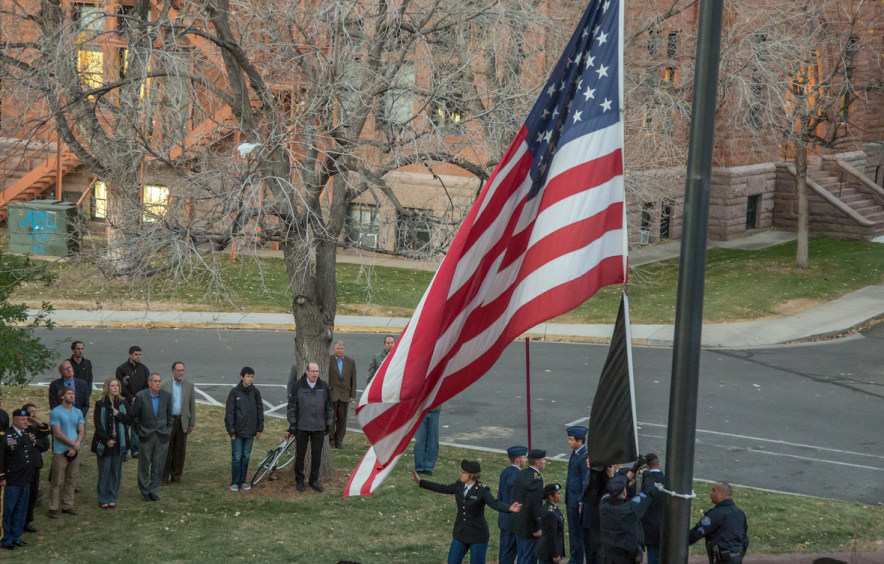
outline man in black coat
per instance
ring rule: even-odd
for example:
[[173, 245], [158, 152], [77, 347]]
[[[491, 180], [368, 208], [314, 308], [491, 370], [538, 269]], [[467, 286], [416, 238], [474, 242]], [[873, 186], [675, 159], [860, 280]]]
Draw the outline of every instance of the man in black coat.
[[511, 530], [517, 537], [517, 563], [522, 564], [536, 564], [537, 560], [535, 550], [538, 539], [541, 535], [541, 526], [542, 500], [544, 483], [540, 472], [547, 466], [546, 452], [538, 449], [534, 449], [528, 452], [528, 467], [521, 470], [515, 480], [513, 491], [513, 501], [522, 504], [522, 510], [512, 517]]
[[619, 475], [610, 479], [607, 484], [608, 493], [602, 500], [599, 511], [601, 534], [601, 561], [605, 564], [633, 564], [640, 559], [643, 548], [643, 532], [641, 519], [655, 497], [643, 493], [631, 499], [627, 497], [628, 477]]
[[0, 432], [0, 487], [2, 487], [2, 529], [3, 535], [0, 539], [0, 547], [11, 550], [28, 545], [21, 539], [26, 519], [30, 485], [37, 470], [37, 461], [42, 459], [42, 454], [36, 450], [36, 438], [47, 436], [51, 433], [49, 426], [38, 422], [30, 418], [26, 410], [17, 410], [12, 412], [12, 425], [4, 432]]
[[601, 536], [599, 518], [599, 507], [601, 500], [606, 494], [608, 481], [614, 476], [614, 469], [610, 467], [591, 467], [591, 461], [587, 459], [586, 463], [589, 468], [589, 472], [580, 507], [581, 525], [583, 529], [586, 564], [600, 564], [599, 554], [601, 547]]
[[536, 556], [541, 564], [558, 564], [562, 562], [565, 556], [564, 537], [564, 518], [557, 504], [562, 502], [562, 487], [557, 483], [545, 485], [543, 495], [546, 502], [543, 507], [542, 512], [541, 524], [542, 534], [536, 548]]
[[[642, 523], [649, 564], [659, 564], [659, 555], [661, 539], [661, 530], [663, 501], [664, 497], [656, 495], [642, 519]], [[652, 495], [657, 492], [656, 483], [663, 484], [665, 479], [664, 473], [660, 469], [661, 465], [658, 455], [654, 453], [650, 453], [645, 457], [648, 469], [643, 473], [642, 490], [646, 495]]]
[[732, 494], [732, 487], [724, 481], [714, 484], [710, 496], [715, 507], [707, 511], [704, 516], [690, 532], [689, 541], [691, 546], [702, 538], [706, 538], [706, 548], [710, 564], [741, 564], [749, 545], [747, 520], [743, 512], [736, 506], [731, 498]]
[[25, 405], [21, 408], [29, 413], [29, 423], [32, 419], [34, 423], [30, 423], [28, 427], [28, 432], [34, 439], [34, 445], [41, 456], [38, 458], [35, 466], [36, 470], [30, 488], [27, 513], [24, 528], [24, 532], [33, 533], [37, 533], [37, 529], [31, 524], [34, 520], [34, 511], [36, 503], [40, 493], [40, 474], [44, 464], [42, 454], [48, 451], [51, 447], [50, 435], [44, 435], [39, 431], [44, 427], [49, 428], [48, 424], [43, 423], [37, 420], [37, 409], [35, 405], [30, 403]]
[[70, 361], [64, 361], [59, 365], [58, 370], [61, 376], [60, 378], [51, 382], [49, 386], [49, 402], [50, 410], [56, 408], [60, 403], [58, 393], [65, 386], [74, 388], [75, 393], [75, 398], [73, 406], [81, 411], [85, 420], [85, 415], [89, 409], [89, 404], [90, 392], [87, 383], [74, 377], [75, 372]]
[[[136, 396], [141, 391], [148, 389], [148, 381], [151, 374], [147, 367], [141, 363], [142, 351], [140, 347], [132, 345], [129, 349], [129, 356], [127, 361], [122, 364], [116, 369], [115, 378], [121, 382], [121, 394], [130, 405], [134, 405]], [[137, 434], [133, 433], [131, 437], [130, 447], [131, 457], [136, 460], [139, 455], [139, 446], [140, 440]]]
[[[84, 358], [83, 353], [85, 347], [83, 341], [73, 341], [71, 345], [72, 356], [69, 360], [74, 370], [74, 377], [86, 382], [90, 395], [93, 389], [93, 378], [92, 365], [89, 359]], [[91, 401], [87, 401], [87, 409], [91, 405]], [[83, 412], [84, 420], [86, 417], [86, 412]]]
[[289, 432], [296, 436], [296, 456], [295, 465], [296, 489], [301, 492], [305, 491], [304, 480], [305, 460], [308, 442], [311, 448], [311, 467], [309, 481], [311, 488], [320, 492], [324, 489], [318, 481], [322, 450], [325, 438], [330, 433], [333, 423], [334, 409], [328, 384], [319, 378], [319, 367], [317, 363], [309, 363], [307, 371], [294, 385], [288, 399], [287, 418], [290, 424]]

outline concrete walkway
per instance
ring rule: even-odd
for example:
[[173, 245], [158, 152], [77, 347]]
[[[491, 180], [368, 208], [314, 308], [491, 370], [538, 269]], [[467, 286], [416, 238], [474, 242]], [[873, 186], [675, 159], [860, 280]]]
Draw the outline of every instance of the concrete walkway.
[[[859, 327], [872, 320], [884, 318], [884, 284], [862, 288], [833, 301], [792, 316], [775, 319], [748, 322], [708, 324], [704, 326], [702, 345], [706, 347], [744, 348], [754, 346], [767, 346], [841, 335]], [[291, 315], [262, 313], [246, 314], [238, 313], [60, 310], [53, 313], [50, 318], [60, 327], [114, 328], [194, 328], [293, 331], [295, 327]], [[613, 325], [588, 325], [544, 323], [524, 333], [531, 338], [559, 341], [592, 342], [608, 342], [613, 332]], [[347, 316], [336, 316], [335, 332], [352, 332], [397, 333], [409, 322], [406, 318]], [[632, 325], [633, 344], [653, 346], [672, 346], [675, 327], [670, 325]]]

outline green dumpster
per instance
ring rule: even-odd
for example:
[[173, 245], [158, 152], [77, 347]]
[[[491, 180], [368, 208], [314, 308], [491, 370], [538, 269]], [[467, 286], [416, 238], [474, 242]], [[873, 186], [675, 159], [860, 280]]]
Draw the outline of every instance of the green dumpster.
[[8, 204], [9, 252], [14, 253], [63, 257], [79, 250], [79, 237], [75, 228], [75, 222], [78, 214], [76, 203], [54, 200], [34, 200]]

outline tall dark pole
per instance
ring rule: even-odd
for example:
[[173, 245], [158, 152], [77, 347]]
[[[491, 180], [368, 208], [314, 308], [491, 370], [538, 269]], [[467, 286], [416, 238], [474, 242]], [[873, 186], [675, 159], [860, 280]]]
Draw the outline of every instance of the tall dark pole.
[[[721, 35], [723, 0], [701, 0], [692, 109], [678, 287], [666, 459], [666, 489], [679, 494], [691, 494], [692, 488], [702, 326], [707, 234], [717, 98], [717, 88]], [[686, 564], [688, 559], [688, 536], [691, 525], [691, 499], [667, 496], [663, 514], [663, 534], [660, 559], [665, 564]]]
[[527, 412], [527, 435], [528, 449], [532, 449], [532, 435], [531, 412], [531, 400], [530, 377], [530, 337], [525, 337], [526, 372], [526, 390]]

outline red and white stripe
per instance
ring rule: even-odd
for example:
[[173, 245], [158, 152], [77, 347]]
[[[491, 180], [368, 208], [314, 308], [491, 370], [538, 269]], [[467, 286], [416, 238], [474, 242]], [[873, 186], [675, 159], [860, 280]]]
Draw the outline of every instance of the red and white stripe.
[[532, 180], [528, 174], [534, 161], [525, 144], [526, 128], [522, 128], [462, 225], [440, 267], [404, 332], [360, 399], [357, 410], [359, 420], [372, 445], [347, 485], [344, 496], [371, 495], [389, 474], [408, 445], [425, 413], [461, 392], [487, 372], [512, 340], [539, 323], [567, 312], [584, 302], [603, 286], [626, 282], [627, 254], [622, 153], [623, 135], [620, 122], [560, 146], [551, 163], [546, 185], [536, 197], [528, 201]]

